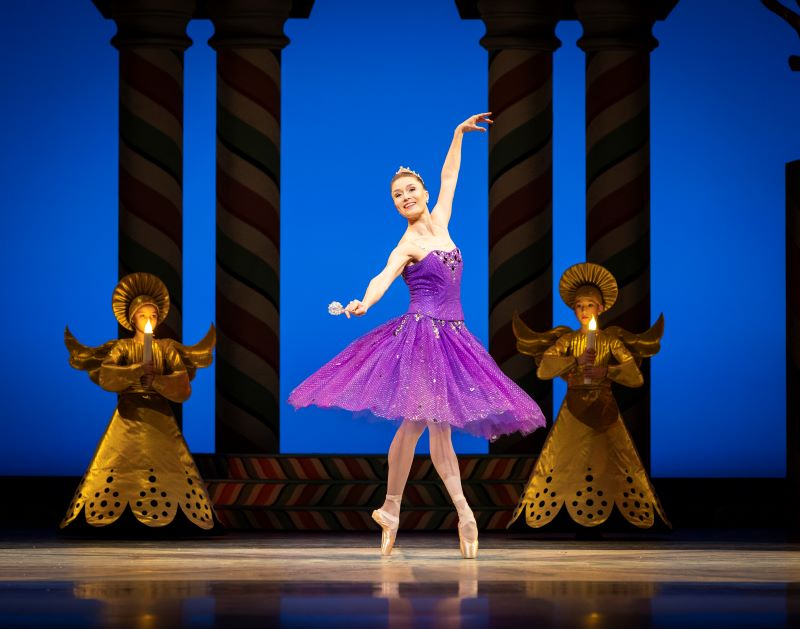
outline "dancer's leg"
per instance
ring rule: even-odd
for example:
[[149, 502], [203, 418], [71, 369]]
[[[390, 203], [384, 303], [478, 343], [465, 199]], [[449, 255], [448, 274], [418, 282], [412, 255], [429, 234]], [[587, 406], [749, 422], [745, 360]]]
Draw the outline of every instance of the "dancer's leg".
[[404, 421], [398, 429], [391, 444], [388, 455], [388, 475], [386, 500], [380, 509], [394, 517], [398, 517], [400, 510], [400, 502], [410, 471], [417, 443], [426, 426], [423, 423]]
[[477, 541], [478, 533], [474, 515], [463, 494], [459, 467], [456, 455], [452, 445], [451, 430], [449, 424], [441, 424], [429, 423], [429, 427], [431, 459], [435, 468], [442, 479], [459, 516], [459, 529], [463, 540], [470, 543]]

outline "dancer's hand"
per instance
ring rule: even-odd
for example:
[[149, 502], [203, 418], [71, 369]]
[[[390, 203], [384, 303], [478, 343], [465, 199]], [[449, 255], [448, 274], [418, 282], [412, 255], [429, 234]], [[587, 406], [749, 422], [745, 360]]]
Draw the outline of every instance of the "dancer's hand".
[[355, 316], [363, 316], [368, 310], [366, 306], [359, 300], [352, 300], [347, 306], [344, 310], [344, 313], [349, 319], [351, 314]]
[[[486, 113], [477, 114], [472, 116], [460, 124], [456, 129], [459, 130], [463, 133], [474, 131], [486, 132], [489, 125], [493, 124], [493, 120], [490, 119], [491, 112], [484, 112]], [[480, 126], [481, 123], [486, 123], [487, 127]]]

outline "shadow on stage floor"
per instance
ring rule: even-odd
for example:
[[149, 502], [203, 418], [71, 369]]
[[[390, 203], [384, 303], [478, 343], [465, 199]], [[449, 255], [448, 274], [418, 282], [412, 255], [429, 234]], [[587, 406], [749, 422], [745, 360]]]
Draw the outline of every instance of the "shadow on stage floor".
[[756, 628], [800, 626], [800, 544], [781, 530], [703, 530], [661, 535], [607, 536], [598, 540], [577, 540], [567, 535], [483, 534], [478, 560], [461, 560], [455, 533], [400, 533], [393, 556], [384, 559], [378, 552], [379, 534], [230, 533], [216, 538], [173, 540], [116, 540], [62, 539], [51, 530], [0, 530], [0, 627], [495, 627], [567, 627], [606, 628], [649, 627]]

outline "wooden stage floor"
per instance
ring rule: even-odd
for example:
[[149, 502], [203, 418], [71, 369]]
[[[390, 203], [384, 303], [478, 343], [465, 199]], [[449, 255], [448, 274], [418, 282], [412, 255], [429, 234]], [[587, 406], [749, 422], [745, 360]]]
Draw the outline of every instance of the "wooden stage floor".
[[622, 629], [628, 627], [735, 628], [800, 627], [800, 543], [787, 540], [781, 532], [715, 531], [704, 530], [663, 536], [579, 541], [569, 538], [502, 534], [482, 535], [478, 560], [462, 560], [454, 533], [400, 533], [393, 556], [383, 559], [378, 552], [379, 534], [231, 534], [199, 540], [129, 541], [66, 540], [49, 531], [0, 531], [0, 627], [505, 627], [573, 627]]

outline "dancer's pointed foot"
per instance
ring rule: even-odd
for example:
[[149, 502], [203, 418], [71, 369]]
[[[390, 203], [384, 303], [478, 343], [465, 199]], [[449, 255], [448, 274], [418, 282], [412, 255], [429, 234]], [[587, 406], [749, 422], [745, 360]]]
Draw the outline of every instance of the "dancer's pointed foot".
[[460, 550], [463, 558], [468, 559], [473, 559], [477, 557], [478, 547], [478, 531], [477, 524], [472, 511], [462, 494], [452, 498], [458, 512], [459, 520], [458, 524], [459, 542]]
[[388, 557], [391, 553], [394, 545], [399, 524], [399, 517], [394, 516], [381, 509], [377, 509], [372, 512], [372, 519], [382, 528], [381, 547], [381, 554]]
[[458, 527], [460, 549], [463, 559], [473, 559], [477, 557], [478, 547], [478, 538], [477, 525], [473, 517], [473, 520], [459, 521]]
[[391, 554], [394, 545], [399, 524], [399, 514], [402, 495], [397, 495], [387, 494], [384, 504], [381, 508], [372, 512], [372, 519], [381, 526], [382, 531], [381, 548], [382, 555], [387, 556]]

